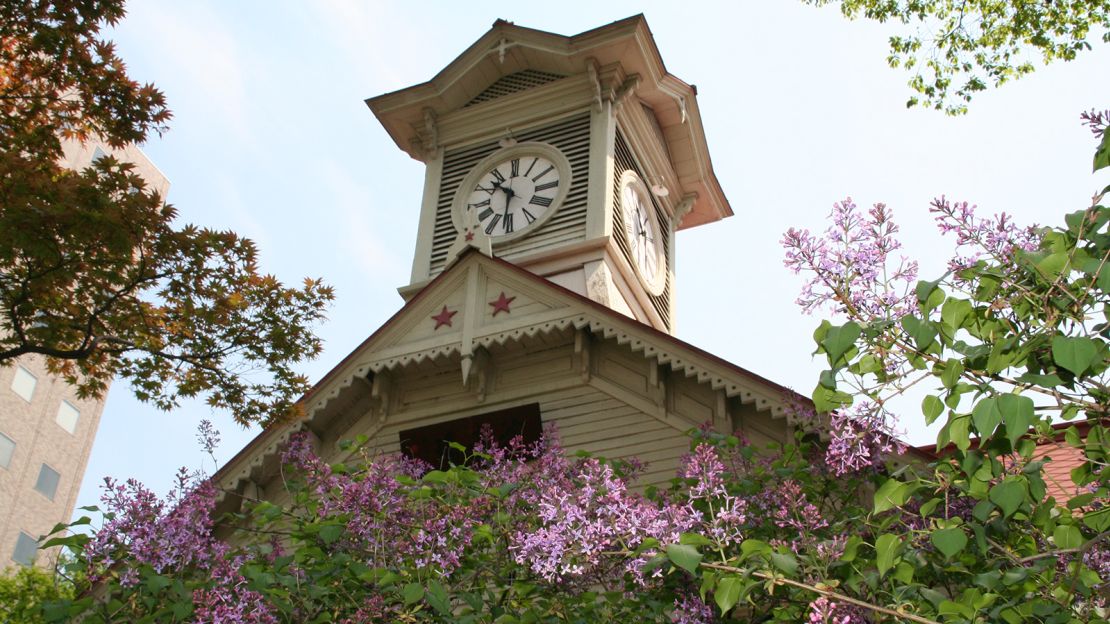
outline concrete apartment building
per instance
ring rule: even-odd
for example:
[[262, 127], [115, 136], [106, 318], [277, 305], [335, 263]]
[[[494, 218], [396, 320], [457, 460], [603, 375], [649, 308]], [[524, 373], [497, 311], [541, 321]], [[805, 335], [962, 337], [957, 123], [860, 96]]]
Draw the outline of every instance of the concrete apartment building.
[[[59, 378], [50, 374], [41, 355], [22, 356], [13, 366], [0, 367], [0, 570], [16, 565], [50, 564], [49, 558], [37, 553], [37, 541], [58, 523], [70, 520], [104, 405], [104, 400], [79, 399], [75, 390]], [[169, 183], [163, 174], [135, 146], [117, 150], [91, 142], [84, 144], [74, 141], [64, 145], [64, 165], [80, 170], [107, 153], [133, 164], [148, 184], [165, 196]]]

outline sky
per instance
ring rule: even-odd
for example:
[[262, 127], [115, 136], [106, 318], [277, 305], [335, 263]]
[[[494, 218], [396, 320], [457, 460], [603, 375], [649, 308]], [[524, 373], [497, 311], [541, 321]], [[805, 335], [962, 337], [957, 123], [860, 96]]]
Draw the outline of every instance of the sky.
[[[1109, 181], [1089, 173], [1094, 142], [1078, 120], [1080, 111], [1110, 107], [1110, 46], [1102, 45], [1071, 63], [1050, 65], [1029, 77], [975, 97], [969, 114], [955, 119], [931, 110], [906, 108], [908, 74], [886, 65], [888, 26], [844, 19], [835, 7], [815, 8], [793, 0], [748, 0], [715, 3], [618, 1], [538, 3], [317, 1], [132, 1], [127, 16], [110, 34], [135, 80], [154, 83], [165, 92], [174, 115], [169, 133], [151, 139], [142, 149], [172, 182], [168, 200], [178, 208], [181, 222], [234, 231], [258, 243], [261, 268], [289, 283], [321, 276], [338, 291], [327, 322], [319, 327], [326, 351], [301, 369], [315, 382], [403, 305], [395, 289], [408, 283], [423, 183], [423, 165], [397, 149], [362, 100], [429, 80], [499, 19], [568, 36], [643, 12], [669, 72], [698, 88], [698, 102], [716, 175], [736, 215], [731, 218], [678, 233], [676, 247], [677, 337], [806, 395], [822, 369], [810, 336], [820, 317], [803, 315], [794, 302], [803, 279], [782, 268], [781, 236], [790, 226], [823, 230], [833, 203], [851, 196], [862, 208], [881, 201], [893, 209], [908, 255], [921, 261], [921, 277], [939, 277], [952, 246], [934, 227], [927, 205], [938, 195], [973, 202], [986, 214], [1008, 211], [1018, 223], [1057, 224]], [[210, 418], [224, 434], [215, 459], [225, 462], [256, 434], [196, 401], [167, 413], [137, 402], [124, 381], [111, 388], [77, 504], [96, 504], [103, 477], [136, 478], [164, 494], [178, 466], [213, 471], [194, 435], [199, 419]], [[919, 445], [935, 440], [914, 405], [908, 405], [900, 423], [905, 439]]]

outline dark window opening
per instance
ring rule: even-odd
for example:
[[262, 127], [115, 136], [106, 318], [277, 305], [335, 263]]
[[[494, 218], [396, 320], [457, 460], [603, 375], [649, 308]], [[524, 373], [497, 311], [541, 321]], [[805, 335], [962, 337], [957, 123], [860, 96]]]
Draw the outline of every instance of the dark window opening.
[[484, 425], [488, 425], [494, 439], [498, 445], [507, 446], [514, 437], [520, 436], [525, 444], [532, 444], [540, 439], [542, 432], [539, 404], [534, 403], [474, 416], [401, 431], [399, 435], [402, 453], [408, 457], [420, 459], [437, 469], [445, 469], [453, 464], [458, 465], [465, 461], [464, 453], [449, 446], [450, 442], [457, 442], [470, 452], [479, 439]]

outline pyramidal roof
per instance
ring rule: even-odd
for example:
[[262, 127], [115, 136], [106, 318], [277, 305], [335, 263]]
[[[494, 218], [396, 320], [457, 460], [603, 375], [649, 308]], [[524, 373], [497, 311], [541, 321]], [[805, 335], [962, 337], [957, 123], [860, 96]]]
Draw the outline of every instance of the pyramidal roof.
[[482, 96], [495, 82], [528, 71], [539, 77], [535, 91], [555, 87], [559, 79], [591, 79], [595, 102], [610, 101], [629, 90], [653, 110], [682, 187], [680, 195], [697, 195], [691, 209], [679, 225], [680, 229], [718, 220], [734, 214], [713, 171], [696, 97], [697, 89], [667, 71], [644, 16], [636, 15], [570, 37], [520, 26], [498, 19], [490, 29], [429, 81], [365, 100], [399, 148], [422, 162], [428, 157], [427, 144], [437, 142], [428, 135], [446, 134], [450, 128], [483, 128], [488, 131], [490, 112], [503, 104], [496, 98], [486, 102]]

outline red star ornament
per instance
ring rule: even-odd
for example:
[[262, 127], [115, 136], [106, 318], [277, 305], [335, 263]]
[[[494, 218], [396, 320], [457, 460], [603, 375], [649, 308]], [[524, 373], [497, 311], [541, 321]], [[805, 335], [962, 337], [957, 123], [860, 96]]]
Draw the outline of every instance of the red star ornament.
[[507, 297], [503, 290], [497, 299], [489, 302], [489, 305], [493, 307], [492, 316], [495, 316], [501, 312], [511, 313], [510, 305], [516, 298], [515, 296], [511, 297]]
[[434, 329], [437, 330], [442, 326], [452, 327], [452, 317], [458, 313], [458, 311], [450, 311], [445, 304], [441, 311], [436, 315], [430, 316], [436, 323]]

